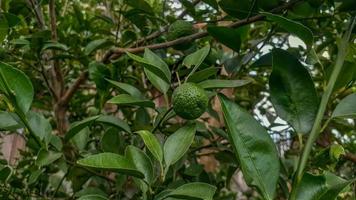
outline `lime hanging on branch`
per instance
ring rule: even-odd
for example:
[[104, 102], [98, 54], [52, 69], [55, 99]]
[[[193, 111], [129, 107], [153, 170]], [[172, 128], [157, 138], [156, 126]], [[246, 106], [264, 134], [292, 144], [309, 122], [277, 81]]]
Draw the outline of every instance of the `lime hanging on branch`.
[[[181, 37], [187, 36], [192, 34], [196, 32], [195, 31], [192, 24], [189, 22], [182, 20], [178, 20], [176, 21], [170, 25], [169, 30], [168, 28], [167, 39], [170, 41], [177, 39]], [[191, 43], [181, 43], [183, 44], [174, 45], [173, 48], [177, 50], [185, 50], [190, 48], [191, 47]]]
[[185, 83], [180, 86], [176, 88], [173, 94], [173, 109], [176, 113], [179, 116], [185, 119], [191, 120], [195, 119], [199, 117], [206, 111], [208, 104], [209, 99], [204, 90], [204, 89], [197, 85], [193, 83]]

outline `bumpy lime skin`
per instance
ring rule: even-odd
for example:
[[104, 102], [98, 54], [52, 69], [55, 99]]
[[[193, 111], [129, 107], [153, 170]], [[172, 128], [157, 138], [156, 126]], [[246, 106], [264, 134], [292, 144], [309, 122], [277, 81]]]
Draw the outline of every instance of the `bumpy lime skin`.
[[185, 119], [191, 120], [195, 119], [199, 117], [206, 111], [208, 104], [209, 99], [208, 98], [203, 88], [193, 83], [185, 83], [174, 90], [172, 99], [173, 103], [173, 110], [174, 110], [176, 114]]
[[[190, 35], [194, 33], [194, 29], [191, 23], [183, 20], [178, 20], [173, 23], [170, 26], [168, 30], [167, 38], [169, 41], [174, 40], [178, 38]], [[183, 50], [187, 49], [192, 45], [189, 43], [182, 43], [184, 44], [174, 45], [173, 47], [178, 50]]]

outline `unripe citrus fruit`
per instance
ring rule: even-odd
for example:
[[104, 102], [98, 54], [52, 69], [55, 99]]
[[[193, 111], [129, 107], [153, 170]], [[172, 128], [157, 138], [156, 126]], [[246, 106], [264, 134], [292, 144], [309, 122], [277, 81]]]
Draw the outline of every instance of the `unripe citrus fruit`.
[[[174, 40], [178, 38], [190, 35], [194, 33], [194, 29], [192, 24], [189, 22], [182, 20], [178, 20], [176, 21], [170, 25], [169, 30], [168, 28], [167, 38], [169, 41]], [[184, 43], [176, 45], [175, 45], [172, 47], [178, 50], [184, 50], [190, 48], [191, 44], [189, 43]]]
[[172, 99], [173, 101], [173, 110], [174, 110], [176, 114], [185, 119], [191, 120], [199, 117], [205, 112], [208, 105], [209, 100], [203, 88], [193, 83], [185, 83], [174, 90]]

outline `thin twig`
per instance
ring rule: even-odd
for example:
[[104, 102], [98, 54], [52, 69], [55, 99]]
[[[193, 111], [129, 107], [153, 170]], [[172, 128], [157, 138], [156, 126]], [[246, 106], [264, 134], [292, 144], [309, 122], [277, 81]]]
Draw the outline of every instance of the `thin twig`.
[[61, 104], [63, 105], [67, 105], [72, 97], [75, 93], [80, 87], [80, 85], [86, 81], [88, 74], [88, 73], [89, 72], [85, 71], [80, 74], [80, 75], [69, 89], [65, 92], [60, 101]]

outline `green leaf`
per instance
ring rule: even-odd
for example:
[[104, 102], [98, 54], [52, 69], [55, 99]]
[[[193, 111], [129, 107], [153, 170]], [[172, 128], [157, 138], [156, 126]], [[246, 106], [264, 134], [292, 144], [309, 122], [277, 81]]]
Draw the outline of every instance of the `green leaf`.
[[146, 48], [144, 54], [144, 58], [150, 63], [158, 67], [167, 75], [169, 75], [169, 81], [168, 83], [166, 82], [161, 78], [153, 73], [153, 72], [146, 68], [144, 69], [147, 77], [156, 88], [163, 93], [167, 93], [170, 87], [171, 78], [171, 74], [170, 70], [168, 66], [160, 57], [150, 50], [151, 49]]
[[126, 3], [131, 6], [142, 11], [146, 12], [150, 14], [153, 14], [153, 10], [151, 6], [150, 5], [149, 3], [144, 0], [125, 0]]
[[46, 149], [41, 149], [38, 154], [37, 157], [36, 161], [36, 165], [40, 167], [46, 166], [51, 164], [57, 160], [61, 157], [62, 157], [62, 153], [50, 151], [44, 150]]
[[328, 190], [321, 196], [320, 200], [332, 200], [337, 198], [340, 192], [341, 192], [348, 186], [356, 181], [356, 179], [354, 178], [350, 180], [346, 180], [339, 177], [329, 172], [325, 172], [324, 174]]
[[214, 67], [208, 67], [210, 68], [203, 69], [199, 71], [196, 72], [189, 77], [187, 81], [188, 82], [198, 83], [208, 79], [211, 77], [216, 75], [218, 71], [218, 68]]
[[120, 89], [120, 91], [122, 91], [134, 97], [143, 99], [144, 97], [142, 93], [135, 87], [129, 84], [121, 82], [113, 81], [114, 80], [109, 80], [107, 79], [108, 82]]
[[94, 81], [96, 85], [97, 88], [101, 91], [102, 91], [106, 92], [108, 89], [108, 85], [105, 79], [111, 77], [111, 72], [109, 68], [104, 64], [99, 62], [94, 61], [89, 64], [89, 75], [90, 79]]
[[0, 129], [3, 130], [13, 131], [17, 129], [22, 127], [13, 117], [12, 113], [7, 112], [3, 111], [0, 111]]
[[[201, 65], [209, 53], [210, 49], [210, 45], [206, 46], [185, 57], [182, 64], [189, 68], [193, 67], [194, 65], [194, 69], [196, 69]], [[192, 70], [194, 71], [196, 70]]]
[[216, 191], [216, 187], [205, 183], [193, 182], [195, 183], [191, 183], [185, 184], [177, 188], [168, 194], [167, 197], [171, 197], [180, 199], [197, 200], [213, 200], [214, 195]]
[[225, 80], [215, 79], [212, 79], [208, 80], [198, 83], [198, 85], [205, 89], [209, 89], [226, 88], [231, 88], [240, 87], [250, 83], [252, 81], [250, 80]]
[[208, 26], [207, 30], [210, 35], [212, 36], [221, 43], [230, 48], [236, 52], [239, 52], [241, 44], [241, 40], [240, 31], [239, 29], [235, 29], [226, 27], [212, 26]]
[[104, 196], [95, 194], [88, 194], [90, 195], [86, 195], [82, 196], [76, 200], [110, 200]]
[[216, 0], [204, 0], [202, 1], [209, 5], [216, 10], [220, 9], [219, 8], [219, 6]]
[[130, 160], [120, 155], [112, 153], [99, 153], [101, 154], [91, 155], [86, 157], [82, 159], [77, 161], [78, 164], [83, 166], [102, 169], [116, 172], [121, 173], [139, 178], [144, 178], [144, 174], [137, 170], [134, 165], [130, 162]]
[[146, 130], [143, 130], [135, 132], [140, 135], [140, 136], [143, 140], [147, 148], [157, 160], [161, 163], [163, 162], [163, 154], [162, 147], [156, 136], [150, 132]]
[[345, 151], [342, 145], [337, 144], [333, 144], [330, 146], [329, 153], [330, 159], [333, 161], [338, 161], [341, 155], [345, 155]]
[[[12, 96], [13, 94], [16, 102], [14, 102], [23, 113], [27, 113], [28, 109], [29, 110], [33, 100], [34, 94], [34, 89], [32, 84], [29, 78], [21, 71], [7, 64], [0, 62], [0, 90], [6, 94]], [[9, 89], [10, 91], [7, 90]], [[8, 93], [10, 92], [11, 94]]]
[[325, 192], [326, 188], [325, 181], [326, 181], [324, 176], [315, 176], [311, 174], [307, 173], [305, 173], [297, 189], [297, 195], [296, 199], [299, 200], [306, 200], [310, 199], [311, 200], [318, 199], [317, 197], [322, 195]]
[[85, 55], [89, 55], [95, 51], [101, 48], [103, 48], [111, 45], [113, 43], [106, 39], [99, 39], [97, 40], [92, 41], [88, 44], [87, 45], [84, 50]]
[[52, 127], [49, 121], [43, 115], [31, 111], [27, 113], [27, 118], [29, 125], [36, 136], [46, 143], [47, 145], [50, 141], [52, 136]]
[[220, 2], [219, 0], [219, 5], [225, 12], [231, 16], [235, 17], [239, 19], [243, 19], [247, 17], [249, 15], [249, 11], [251, 11], [251, 13], [256, 13], [256, 5], [252, 10], [251, 7], [253, 5], [252, 0], [221, 0]]
[[127, 123], [120, 119], [116, 117], [108, 115], [99, 115], [91, 117], [90, 117], [78, 122], [73, 123], [68, 131], [65, 136], [65, 140], [67, 141], [80, 132], [80, 131], [93, 123], [100, 123], [115, 127], [126, 132], [131, 133], [131, 130]]
[[67, 141], [72, 138], [72, 137], [78, 133], [83, 129], [91, 124], [97, 119], [101, 116], [99, 115], [97, 116], [90, 117], [78, 122], [73, 123], [66, 134], [65, 135], [65, 140]]
[[196, 130], [196, 126], [195, 124], [191, 124], [183, 127], [179, 129], [174, 133], [168, 137], [165, 143], [163, 148], [165, 163], [167, 168], [175, 163], [181, 158], [184, 156], [184, 155], [188, 150], [194, 139], [195, 134]]
[[101, 144], [101, 148], [104, 152], [119, 153], [120, 153], [121, 147], [122, 145], [123, 147], [123, 142], [124, 138], [120, 137], [120, 132], [115, 128], [111, 128], [106, 131], [101, 139], [100, 146]]
[[272, 60], [273, 70], [269, 79], [269, 84], [272, 103], [277, 113], [280, 117], [288, 122], [293, 126], [297, 133], [306, 134], [311, 130], [317, 111], [319, 102], [313, 81], [307, 69], [291, 54], [284, 50], [274, 48]]
[[134, 106], [147, 107], [154, 108], [155, 106], [155, 105], [152, 101], [148, 100], [144, 100], [131, 96], [127, 94], [123, 94], [116, 96], [109, 100], [108, 103], [120, 105], [125, 106]]
[[80, 150], [84, 150], [90, 138], [90, 131], [88, 127], [86, 127], [80, 131], [75, 135], [71, 138], [72, 143]]
[[94, 121], [97, 123], [101, 123], [115, 127], [128, 133], [131, 133], [131, 130], [129, 126], [126, 122], [122, 120], [117, 117], [109, 115], [103, 115], [101, 116]]
[[182, 64], [190, 68], [193, 66], [195, 66], [194, 67], [189, 74], [188, 73], [187, 79], [189, 79], [191, 75], [195, 73], [195, 72], [203, 62], [208, 55], [209, 55], [210, 49], [210, 45], [208, 45], [204, 47], [185, 57]]
[[144, 179], [146, 182], [150, 184], [154, 182], [155, 177], [154, 176], [154, 172], [153, 165], [149, 157], [140, 149], [134, 146], [130, 145], [126, 148], [125, 152], [125, 156], [129, 159], [131, 160], [131, 161], [140, 172], [144, 174], [145, 178]]
[[312, 47], [313, 43], [313, 34], [309, 28], [300, 23], [281, 16], [265, 12], [262, 12], [262, 14], [266, 16], [268, 20], [270, 20], [276, 23], [282, 28], [294, 35], [298, 37], [305, 42], [305, 43], [309, 48]]
[[42, 48], [42, 51], [49, 49], [60, 50], [64, 51], [68, 51], [69, 49], [66, 45], [61, 43], [55, 42], [50, 42], [46, 43]]
[[5, 39], [7, 35], [9, 30], [9, 26], [8, 22], [6, 18], [2, 13], [0, 16], [0, 43], [2, 43]]
[[356, 93], [354, 93], [349, 95], [340, 101], [333, 112], [332, 117], [335, 118], [355, 118], [356, 116]]
[[18, 17], [18, 16], [11, 13], [3, 13], [7, 21], [9, 27], [11, 28], [20, 24], [21, 22], [21, 18]]
[[0, 167], [0, 182], [6, 182], [11, 176], [13, 172], [13, 170], [10, 166], [6, 166], [4, 167]]
[[272, 53], [268, 52], [270, 53], [267, 53], [263, 55], [250, 66], [252, 67], [268, 67], [272, 66]]
[[350, 184], [356, 179], [348, 181], [341, 178], [329, 172], [326, 172], [322, 175], [314, 175], [309, 173], [305, 173], [297, 189], [297, 195], [296, 200], [331, 200], [335, 199], [342, 190]]
[[265, 199], [272, 200], [275, 195], [276, 186], [279, 178], [279, 160], [277, 151], [274, 143], [264, 128], [246, 111], [233, 102], [229, 100], [223, 95], [219, 95], [226, 126], [229, 134], [230, 142], [234, 150], [245, 179], [248, 184], [256, 186], [264, 198]]
[[162, 66], [158, 66], [154, 63], [153, 63], [146, 59], [131, 53], [127, 52], [126, 53], [129, 57], [137, 62], [143, 64], [144, 68], [147, 69], [155, 75], [159, 77], [164, 81], [169, 84], [170, 82], [171, 76], [170, 71], [168, 74], [166, 70], [162, 70], [161, 67]]

